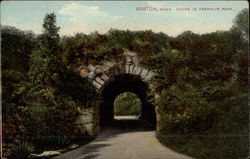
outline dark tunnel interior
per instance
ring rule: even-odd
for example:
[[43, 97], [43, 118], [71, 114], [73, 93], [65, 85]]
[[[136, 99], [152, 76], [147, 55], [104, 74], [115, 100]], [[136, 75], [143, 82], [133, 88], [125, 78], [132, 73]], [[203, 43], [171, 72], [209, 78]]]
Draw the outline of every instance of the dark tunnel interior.
[[100, 124], [101, 126], [112, 125], [114, 122], [114, 102], [117, 96], [125, 92], [131, 92], [137, 95], [141, 102], [142, 103], [140, 119], [141, 123], [146, 126], [151, 128], [155, 128], [156, 120], [155, 109], [153, 105], [148, 101], [147, 93], [148, 89], [148, 85], [138, 76], [127, 74], [123, 74], [125, 75], [121, 75], [117, 76], [110, 82], [105, 86], [101, 92], [101, 94], [103, 101], [100, 106]]

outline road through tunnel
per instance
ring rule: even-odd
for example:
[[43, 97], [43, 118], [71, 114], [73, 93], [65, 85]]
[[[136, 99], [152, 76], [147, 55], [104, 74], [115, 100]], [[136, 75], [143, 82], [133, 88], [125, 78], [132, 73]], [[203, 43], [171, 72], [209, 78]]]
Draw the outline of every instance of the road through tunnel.
[[154, 106], [148, 101], [147, 93], [148, 89], [148, 85], [144, 81], [143, 82], [139, 76], [128, 74], [123, 74], [117, 76], [110, 82], [105, 86], [101, 92], [101, 94], [103, 101], [100, 105], [100, 125], [103, 126], [110, 125], [114, 124], [114, 102], [116, 98], [116, 97], [125, 92], [131, 92], [137, 95], [141, 102], [141, 113], [139, 119], [143, 125], [148, 127], [151, 128], [155, 128], [156, 117], [155, 112]]
[[[150, 102], [150, 98], [147, 94], [149, 87], [150, 81], [154, 78], [156, 74], [155, 70], [151, 70], [147, 68], [142, 67], [140, 64], [141, 59], [137, 53], [125, 49], [122, 56], [116, 59], [112, 59], [108, 60], [91, 62], [91, 60], [88, 64], [80, 65], [77, 71], [81, 77], [86, 78], [93, 84], [93, 88], [96, 90], [97, 94], [96, 99], [93, 105], [93, 110], [82, 110], [83, 114], [79, 123], [79, 127], [86, 127], [91, 130], [93, 129], [94, 134], [98, 133], [101, 127], [108, 125], [115, 125], [113, 124], [121, 125], [121, 123], [117, 124], [117, 118], [114, 118], [114, 102], [117, 97], [121, 94], [126, 92], [130, 92], [135, 94], [138, 98], [136, 100], [141, 102], [140, 117], [137, 121], [137, 124], [134, 126], [142, 126], [146, 128], [155, 129], [156, 125], [156, 117], [155, 108]], [[83, 119], [85, 118], [92, 119], [92, 122], [85, 124]]]

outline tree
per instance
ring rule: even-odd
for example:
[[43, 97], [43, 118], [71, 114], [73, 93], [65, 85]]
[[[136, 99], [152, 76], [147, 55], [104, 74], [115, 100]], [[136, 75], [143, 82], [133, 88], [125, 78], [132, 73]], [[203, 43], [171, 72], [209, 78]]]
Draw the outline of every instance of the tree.
[[57, 27], [56, 24], [56, 15], [53, 13], [49, 14], [46, 14], [45, 19], [44, 17], [43, 30], [43, 39], [45, 43], [50, 50], [52, 54], [56, 54], [57, 53], [56, 49], [58, 49], [59, 39], [59, 31], [60, 27]]
[[[60, 28], [56, 26], [56, 17], [54, 13], [46, 14], [43, 25], [43, 33], [38, 36], [37, 44], [31, 55], [30, 62], [30, 68], [28, 74], [30, 82], [27, 95], [26, 100], [30, 108], [31, 115], [30, 116], [29, 125], [40, 125], [40, 127], [33, 126], [35, 133], [38, 137], [41, 134], [46, 133], [47, 130], [51, 131], [51, 127], [46, 121], [51, 115], [51, 111], [50, 109], [54, 108], [60, 104], [59, 100], [60, 100], [59, 91], [57, 87], [60, 82], [60, 76], [62, 68], [60, 63], [59, 52], [60, 48], [59, 47], [59, 42], [60, 38], [58, 33]], [[33, 142], [37, 143], [36, 138]], [[31, 129], [28, 126], [27, 129]], [[39, 114], [38, 116], [35, 114]]]
[[1, 29], [1, 35], [2, 39], [1, 44], [2, 65], [2, 69], [21, 71], [24, 73], [29, 69], [28, 60], [33, 48], [35, 44], [35, 34], [30, 31], [23, 31], [11, 26], [2, 26]]
[[10, 26], [2, 26], [1, 29], [1, 35], [2, 39], [1, 43], [2, 67], [2, 104], [3, 132], [4, 139], [3, 149], [7, 158], [11, 153], [11, 149], [21, 141], [25, 135], [24, 122], [26, 113], [23, 108], [26, 106], [24, 99], [26, 93], [27, 76], [27, 72], [29, 69], [29, 57], [34, 47], [36, 41], [35, 36], [31, 31], [23, 31], [14, 27]]
[[59, 27], [56, 26], [56, 15], [53, 13], [49, 14], [46, 14], [45, 18], [44, 19], [43, 30], [43, 34], [38, 37], [38, 40], [36, 48], [32, 53], [31, 56], [31, 64], [29, 72], [29, 77], [30, 75], [31, 82], [37, 86], [39, 85], [43, 87], [43, 86], [48, 85], [54, 85], [58, 79], [58, 74], [60, 71], [59, 67], [60, 63], [60, 59], [58, 55], [59, 53], [59, 36], [58, 31], [59, 33]]
[[238, 62], [239, 69], [238, 70], [238, 80], [239, 86], [243, 91], [247, 91], [248, 77], [247, 73], [248, 69], [248, 59], [249, 33], [249, 11], [246, 7], [245, 9], [241, 10], [234, 19], [233, 21], [233, 25], [231, 29], [231, 31], [235, 36], [238, 39], [235, 39], [235, 41], [239, 41], [237, 46], [238, 48], [239, 59]]
[[[59, 27], [56, 26], [56, 15], [53, 13], [45, 15], [43, 26], [43, 33], [39, 35], [36, 48], [32, 52], [30, 61], [31, 65], [28, 73], [30, 82], [29, 90], [27, 96], [27, 101], [29, 108], [30, 116], [26, 123], [28, 123], [26, 128], [27, 130], [27, 136], [33, 136], [31, 142], [36, 144], [40, 148], [44, 148], [43, 145], [47, 147], [62, 146], [69, 143], [69, 136], [72, 130], [72, 124], [78, 114], [77, 109], [77, 103], [74, 99], [70, 94], [69, 89], [62, 90], [63, 85], [67, 88], [71, 81], [65, 81], [65, 74], [67, 74], [67, 70], [66, 66], [62, 64], [62, 59], [59, 54], [61, 49], [59, 44], [60, 38], [59, 33]], [[42, 136], [48, 136], [49, 134], [52, 138], [45, 138]]]
[[245, 9], [241, 10], [234, 19], [233, 21], [233, 25], [232, 29], [239, 32], [244, 40], [248, 41], [249, 39], [249, 23], [248, 19], [249, 21], [248, 13], [249, 15], [249, 11], [246, 7]]

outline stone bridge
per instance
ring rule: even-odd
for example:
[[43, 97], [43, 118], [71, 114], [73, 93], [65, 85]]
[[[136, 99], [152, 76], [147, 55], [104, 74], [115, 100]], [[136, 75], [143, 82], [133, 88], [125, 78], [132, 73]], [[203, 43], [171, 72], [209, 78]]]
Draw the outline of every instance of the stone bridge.
[[134, 93], [138, 96], [142, 103], [140, 119], [147, 123], [151, 127], [155, 127], [156, 118], [154, 106], [148, 102], [149, 99], [147, 95], [148, 87], [148, 81], [154, 77], [155, 73], [153, 70], [149, 70], [144, 68], [139, 65], [141, 60], [137, 53], [133, 52], [126, 50], [128, 51], [124, 51], [122, 58], [117, 61], [113, 60], [109, 61], [103, 61], [98, 64], [94, 65], [94, 64], [83, 65], [79, 67], [77, 72], [79, 73], [81, 77], [85, 78], [87, 77], [92, 83], [98, 93], [99, 97], [97, 98], [95, 106], [92, 108], [82, 109], [78, 111], [80, 111], [80, 115], [74, 124], [78, 127], [78, 133], [86, 133], [86, 132], [90, 135], [94, 135], [99, 132], [100, 126], [112, 123], [114, 119], [114, 108], [113, 104], [116, 97], [120, 94], [126, 92], [130, 92]]

